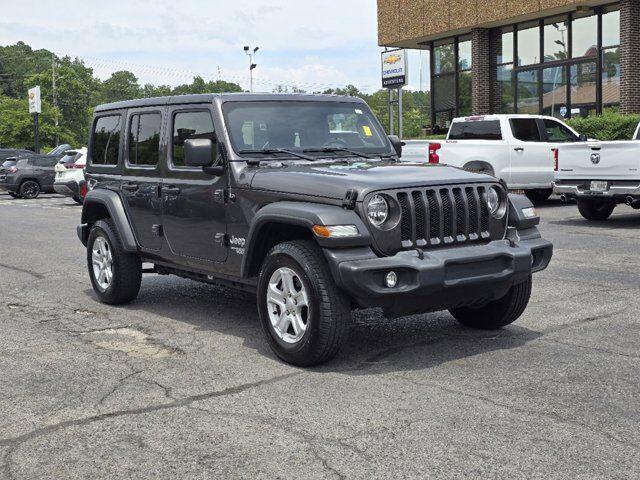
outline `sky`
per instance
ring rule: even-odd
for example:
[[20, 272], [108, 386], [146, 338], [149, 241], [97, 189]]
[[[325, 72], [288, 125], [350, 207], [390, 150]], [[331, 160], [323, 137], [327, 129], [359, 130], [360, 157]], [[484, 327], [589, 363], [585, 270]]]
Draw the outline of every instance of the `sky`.
[[[22, 41], [36, 48], [46, 48], [61, 56], [79, 57], [103, 80], [113, 72], [125, 69], [134, 72], [141, 83], [177, 85], [190, 82], [193, 75], [236, 82], [249, 89], [248, 59], [243, 50], [243, 46], [260, 47], [254, 61], [258, 66], [254, 73], [254, 91], [271, 91], [278, 85], [299, 87], [309, 92], [353, 84], [367, 93], [380, 89], [380, 49], [377, 45], [376, 0], [79, 0], [0, 0], [0, 46]], [[426, 53], [422, 61], [419, 51], [409, 54], [410, 89], [420, 89], [420, 65], [428, 65]]]

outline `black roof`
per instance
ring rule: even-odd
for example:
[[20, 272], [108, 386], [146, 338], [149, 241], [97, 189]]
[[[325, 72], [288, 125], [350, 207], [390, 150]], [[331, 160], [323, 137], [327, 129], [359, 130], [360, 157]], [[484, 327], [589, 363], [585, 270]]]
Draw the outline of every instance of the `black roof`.
[[147, 98], [123, 101], [99, 105], [93, 111], [98, 112], [128, 108], [182, 104], [199, 103], [212, 103], [216, 98], [220, 98], [222, 102], [235, 101], [330, 101], [338, 102], [351, 101], [364, 102], [361, 99], [354, 97], [317, 94], [283, 94], [261, 93], [224, 93], [216, 94], [213, 93], [209, 94], [195, 94]]

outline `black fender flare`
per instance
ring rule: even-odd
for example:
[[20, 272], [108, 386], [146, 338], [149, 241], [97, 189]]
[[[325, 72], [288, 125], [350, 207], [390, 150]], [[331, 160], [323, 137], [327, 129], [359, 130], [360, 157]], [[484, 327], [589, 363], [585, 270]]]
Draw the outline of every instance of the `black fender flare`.
[[[269, 223], [276, 223], [300, 226], [308, 229], [322, 248], [342, 248], [366, 246], [371, 245], [371, 237], [368, 228], [355, 211], [332, 205], [304, 202], [282, 201], [269, 204], [260, 209], [253, 218], [246, 241], [245, 255], [243, 256], [241, 270], [243, 278], [248, 276], [253, 253], [257, 244], [260, 240], [260, 230]], [[358, 236], [343, 238], [325, 238], [314, 235], [312, 228], [315, 225], [331, 226], [338, 225], [355, 225], [359, 232]]]
[[90, 228], [90, 210], [97, 205], [105, 207], [117, 231], [121, 241], [123, 250], [127, 252], [134, 253], [138, 251], [138, 245], [132, 228], [129, 221], [121, 198], [117, 192], [105, 189], [97, 189], [87, 192], [83, 205], [81, 223], [77, 228], [78, 235], [82, 243], [86, 246]]

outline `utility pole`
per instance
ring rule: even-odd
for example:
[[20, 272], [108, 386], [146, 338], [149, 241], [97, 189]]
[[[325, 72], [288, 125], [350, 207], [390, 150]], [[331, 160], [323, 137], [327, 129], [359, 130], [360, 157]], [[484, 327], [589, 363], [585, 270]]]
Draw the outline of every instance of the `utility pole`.
[[54, 121], [56, 129], [55, 130], [55, 142], [57, 147], [59, 145], [58, 126], [59, 126], [58, 111], [57, 93], [56, 86], [56, 60], [55, 55], [53, 52], [52, 55], [52, 101], [54, 109]]
[[255, 47], [252, 51], [249, 46], [245, 46], [244, 48], [245, 54], [249, 55], [249, 65], [250, 87], [250, 92], [253, 92], [253, 71], [257, 66], [257, 64], [253, 63], [253, 57], [257, 52], [259, 49], [259, 47]]

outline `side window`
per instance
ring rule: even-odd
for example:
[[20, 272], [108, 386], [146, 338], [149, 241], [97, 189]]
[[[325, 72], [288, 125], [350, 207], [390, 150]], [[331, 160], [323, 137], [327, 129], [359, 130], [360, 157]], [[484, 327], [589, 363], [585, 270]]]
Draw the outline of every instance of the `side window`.
[[158, 113], [150, 113], [148, 114], [136, 114], [131, 116], [128, 133], [128, 158], [129, 164], [139, 166], [154, 166], [158, 164], [160, 145], [160, 131], [162, 116]]
[[500, 121], [496, 120], [489, 120], [485, 121], [454, 122], [451, 127], [448, 138], [450, 140], [502, 140]]
[[118, 160], [121, 126], [121, 115], [108, 116], [100, 117], [96, 120], [92, 134], [92, 142], [91, 163], [97, 165], [117, 165]]
[[527, 142], [541, 142], [541, 138], [536, 119], [523, 118], [525, 119], [510, 119], [513, 134], [516, 139]]
[[213, 121], [209, 111], [190, 111], [186, 112], [176, 112], [173, 118], [172, 165], [178, 167], [185, 167], [184, 156], [184, 142], [188, 139], [208, 138], [213, 141], [215, 139]]
[[544, 124], [547, 137], [548, 141], [553, 142], [571, 142], [579, 140], [572, 131], [564, 125], [556, 121], [548, 119], [544, 119]]

